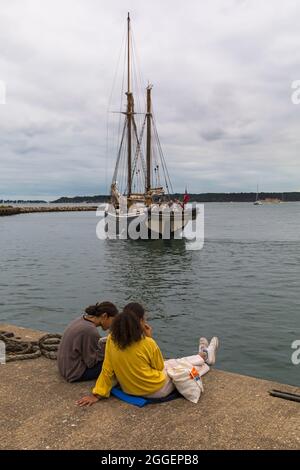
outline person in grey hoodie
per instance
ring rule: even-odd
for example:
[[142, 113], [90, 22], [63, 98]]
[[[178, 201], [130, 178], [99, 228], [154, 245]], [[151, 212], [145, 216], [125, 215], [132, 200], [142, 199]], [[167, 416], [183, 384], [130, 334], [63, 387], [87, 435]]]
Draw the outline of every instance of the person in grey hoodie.
[[112, 302], [101, 302], [86, 308], [84, 314], [70, 323], [64, 332], [59, 346], [57, 359], [59, 372], [68, 382], [84, 381], [97, 379], [101, 371], [104, 358], [104, 349], [105, 343], [99, 344], [100, 336], [97, 328], [100, 327], [105, 331], [111, 328], [113, 319], [118, 313], [117, 307]]

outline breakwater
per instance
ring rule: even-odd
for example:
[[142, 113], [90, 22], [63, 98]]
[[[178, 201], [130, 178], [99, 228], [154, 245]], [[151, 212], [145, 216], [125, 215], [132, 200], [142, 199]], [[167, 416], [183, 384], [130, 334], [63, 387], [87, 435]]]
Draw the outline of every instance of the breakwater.
[[20, 208], [18, 208], [10, 206], [0, 206], [0, 216], [6, 216], [20, 214]]
[[0, 216], [8, 216], [12, 215], [32, 213], [67, 212], [93, 211], [97, 211], [97, 206], [45, 206], [39, 207], [35, 206], [31, 207], [22, 207], [4, 206], [0, 206]]

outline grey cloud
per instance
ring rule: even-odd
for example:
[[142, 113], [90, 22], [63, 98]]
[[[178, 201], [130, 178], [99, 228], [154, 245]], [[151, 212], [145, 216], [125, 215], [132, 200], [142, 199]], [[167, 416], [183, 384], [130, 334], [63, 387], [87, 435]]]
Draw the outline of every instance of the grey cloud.
[[202, 138], [208, 141], [212, 141], [219, 140], [225, 137], [225, 132], [221, 129], [212, 129], [210, 130], [205, 132], [205, 131], [200, 133]]
[[[3, 4], [0, 22], [0, 78], [7, 83], [7, 105], [0, 105], [0, 197], [54, 195], [90, 194], [104, 192], [109, 185], [116, 154], [116, 144], [111, 142], [118, 125], [118, 116], [107, 114], [108, 105], [111, 110], [119, 110], [122, 75], [118, 73], [113, 100], [109, 101], [119, 51], [125, 28], [127, 8], [131, 11], [135, 38], [144, 86], [149, 79], [154, 85], [153, 93], [158, 129], [175, 190], [182, 191], [187, 183], [190, 191], [246, 191], [255, 189], [257, 182], [265, 190], [300, 190], [300, 176], [298, 152], [300, 107], [290, 104], [291, 81], [299, 79], [300, 37], [298, 22], [300, 6], [296, 0], [286, 0], [283, 10], [281, 0], [252, 1], [218, 0], [213, 2], [153, 0], [150, 4], [129, 0], [125, 6], [120, 0], [109, 3], [103, 0], [44, 0], [42, 6], [40, 0], [12, 0]], [[107, 118], [110, 124], [107, 144]]]

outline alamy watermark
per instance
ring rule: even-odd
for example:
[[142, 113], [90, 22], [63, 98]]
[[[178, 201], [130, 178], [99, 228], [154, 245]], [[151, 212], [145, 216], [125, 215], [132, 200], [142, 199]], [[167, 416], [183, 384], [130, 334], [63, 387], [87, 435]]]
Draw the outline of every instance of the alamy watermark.
[[128, 206], [127, 198], [123, 197], [117, 209], [111, 204], [102, 204], [98, 207], [96, 215], [100, 218], [96, 230], [96, 235], [99, 240], [112, 239], [151, 240], [162, 239], [166, 240], [175, 239], [185, 239], [195, 244], [190, 248], [199, 250], [203, 248], [204, 244], [204, 205], [193, 203], [186, 206], [181, 206], [172, 202], [163, 204], [154, 205], [148, 208], [143, 205]]
[[295, 105], [299, 105], [300, 103], [300, 80], [294, 80], [291, 85], [291, 87], [294, 91], [292, 93], [291, 98], [291, 102]]
[[0, 339], [0, 365], [6, 363], [6, 345], [3, 340], [2, 342]]
[[295, 365], [299, 365], [300, 363], [300, 340], [296, 340], [292, 343], [291, 348], [295, 350], [292, 355], [291, 358], [292, 363]]
[[0, 80], [0, 104], [6, 104], [6, 83], [2, 80]]

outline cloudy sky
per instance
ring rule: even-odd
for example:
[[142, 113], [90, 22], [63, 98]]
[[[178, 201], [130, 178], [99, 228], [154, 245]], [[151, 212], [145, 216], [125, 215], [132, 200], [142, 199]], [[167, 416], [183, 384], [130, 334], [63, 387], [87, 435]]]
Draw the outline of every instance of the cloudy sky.
[[106, 192], [112, 175], [115, 155], [107, 138], [114, 108], [110, 99], [119, 54], [124, 35], [127, 11], [131, 12], [134, 34], [142, 77], [154, 84], [153, 94], [158, 128], [174, 189], [182, 192], [187, 184], [190, 192], [255, 191], [257, 183], [263, 191], [300, 191], [300, 105], [291, 104], [292, 82], [300, 79], [300, 34], [299, 30], [300, 4], [299, 0], [187, 0], [154, 0], [150, 2], [135, 0], [0, 0], [0, 80], [6, 84], [6, 104], [0, 104], [0, 198], [52, 198], [63, 195], [92, 195]]

